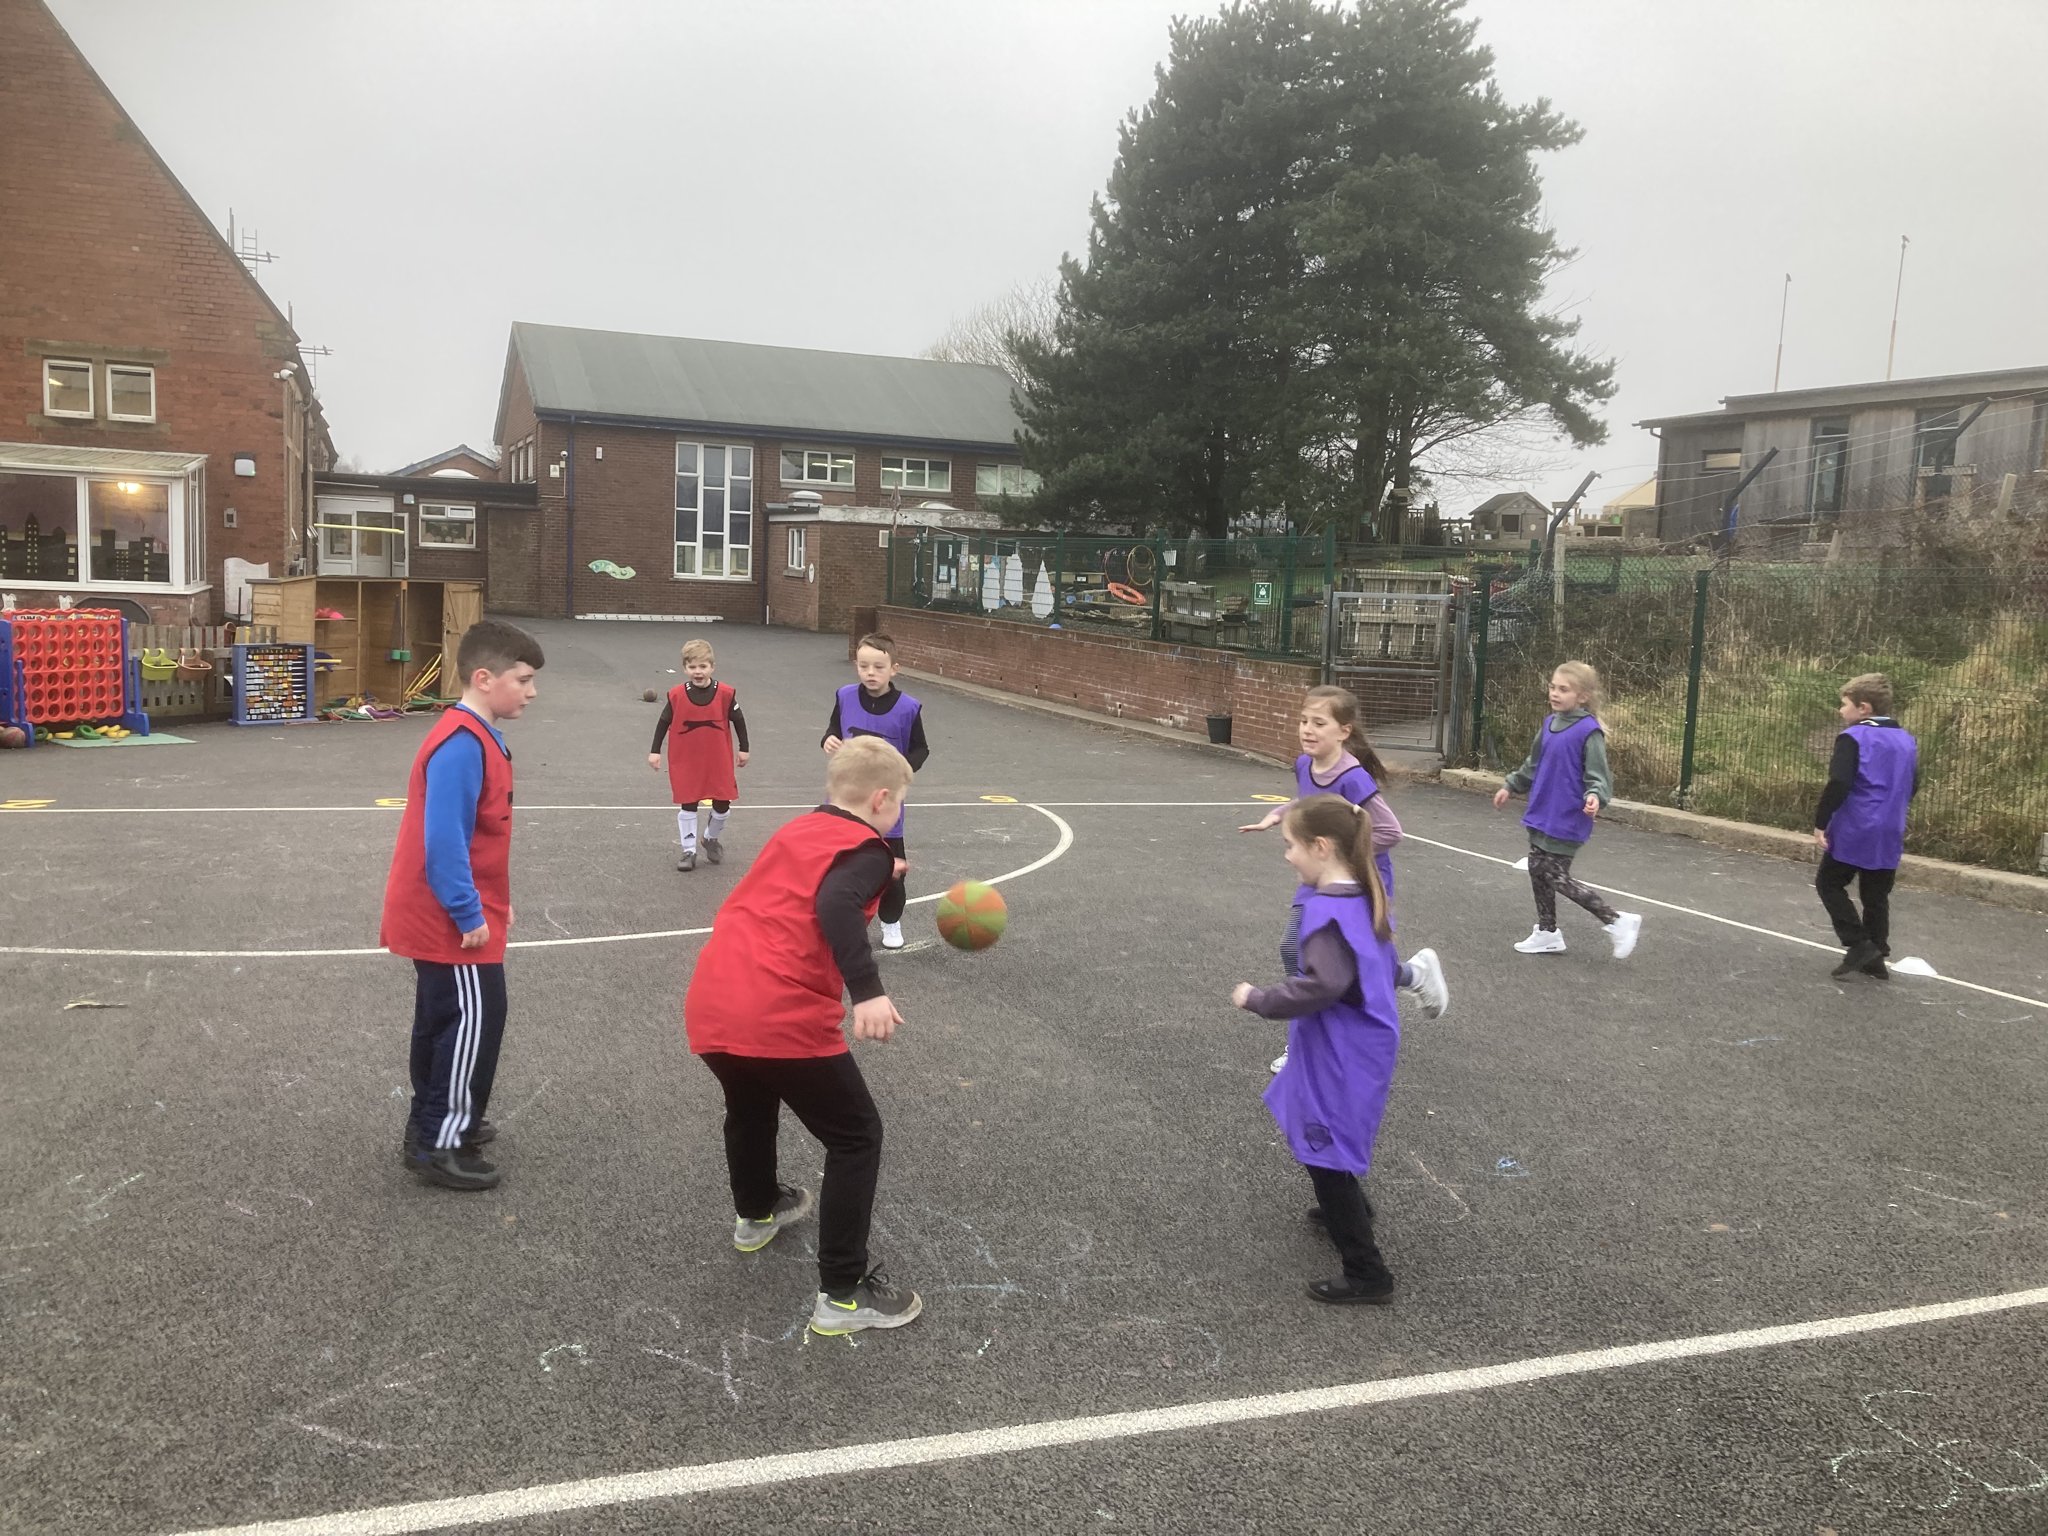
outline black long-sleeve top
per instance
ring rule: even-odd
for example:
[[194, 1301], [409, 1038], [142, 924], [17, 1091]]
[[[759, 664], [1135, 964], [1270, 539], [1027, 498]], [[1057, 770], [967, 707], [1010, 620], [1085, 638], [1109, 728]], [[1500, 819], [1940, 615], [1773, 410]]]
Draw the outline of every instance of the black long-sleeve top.
[[[836, 857], [822, 880], [815, 899], [814, 910], [854, 1004], [886, 995], [869, 940], [867, 906], [894, 880], [894, 854], [879, 840], [868, 840]], [[860, 823], [860, 818], [835, 806], [819, 807], [826, 813]]]
[[[1341, 1001], [1362, 1003], [1357, 958], [1335, 923], [1327, 925], [1306, 936], [1299, 947], [1302, 973], [1272, 987], [1254, 988], [1245, 1003], [1246, 1010], [1268, 1019], [1292, 1019], [1310, 1015]], [[1359, 888], [1345, 881], [1323, 888], [1330, 895], [1359, 895]]]
[[[651, 752], [657, 754], [662, 752], [674, 719], [673, 701], [665, 701], [655, 729]], [[750, 752], [747, 727], [735, 693], [729, 716], [738, 752]], [[715, 679], [702, 687], [685, 683], [686, 695], [692, 703], [701, 706], [711, 703], [718, 685]]]
[[[1836, 737], [1827, 780], [1815, 811], [1814, 822], [1815, 828], [1824, 831], [1854, 786], [1860, 767], [1860, 749], [1854, 732], [1845, 730]], [[1873, 716], [1867, 723], [1883, 727], [1899, 728], [1897, 721], [1887, 716]], [[1917, 763], [1911, 794], [1916, 795], [1921, 782]]]
[[[921, 710], [914, 716], [909, 750], [904, 754], [914, 772], [921, 770], [930, 755], [924, 732], [923, 716]], [[873, 715], [886, 715], [901, 697], [899, 690], [893, 686], [880, 696], [871, 695], [863, 687], [858, 694], [859, 702], [866, 713]], [[839, 702], [836, 696], [826, 733], [820, 741], [834, 737], [845, 738]]]

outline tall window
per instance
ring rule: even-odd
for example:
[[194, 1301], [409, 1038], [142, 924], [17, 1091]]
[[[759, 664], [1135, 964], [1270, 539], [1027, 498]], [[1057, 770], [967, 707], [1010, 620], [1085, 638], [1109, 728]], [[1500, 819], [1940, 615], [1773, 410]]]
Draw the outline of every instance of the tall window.
[[93, 365], [87, 361], [46, 360], [44, 364], [44, 414], [54, 416], [90, 418], [94, 416]]
[[1816, 518], [1841, 512], [1844, 504], [1849, 433], [1849, 423], [1846, 418], [1817, 420], [1813, 425], [1811, 442], [1812, 468], [1810, 511]]
[[170, 582], [171, 489], [168, 485], [129, 481], [88, 481], [87, 508], [87, 567], [80, 579], [94, 582], [163, 583]]
[[1008, 463], [984, 463], [976, 465], [975, 478], [975, 492], [978, 497], [1009, 496], [1022, 496], [1034, 493], [1039, 487], [1040, 480], [1036, 474], [1020, 465]]
[[950, 462], [942, 459], [883, 456], [881, 460], [881, 489], [923, 490], [929, 492], [950, 492]]
[[418, 545], [423, 548], [443, 548], [472, 549], [476, 548], [476, 509], [472, 505], [422, 504], [418, 508]]
[[675, 576], [745, 579], [751, 575], [751, 546], [753, 449], [747, 445], [678, 442], [676, 452]]
[[787, 529], [786, 558], [786, 568], [794, 573], [807, 571], [807, 527], [793, 526]]
[[851, 449], [814, 449], [785, 447], [781, 451], [781, 479], [784, 484], [820, 484], [851, 487], [854, 483], [854, 457]]

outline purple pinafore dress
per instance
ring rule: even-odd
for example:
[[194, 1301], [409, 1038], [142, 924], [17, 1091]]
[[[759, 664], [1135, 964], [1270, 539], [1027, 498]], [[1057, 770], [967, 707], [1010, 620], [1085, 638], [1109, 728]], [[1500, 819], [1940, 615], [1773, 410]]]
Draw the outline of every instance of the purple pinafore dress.
[[1356, 1174], [1366, 1174], [1393, 1077], [1400, 1040], [1394, 987], [1396, 960], [1391, 942], [1379, 939], [1372, 930], [1370, 900], [1360, 892], [1330, 896], [1311, 889], [1302, 907], [1304, 937], [1334, 923], [1355, 953], [1362, 1006], [1340, 1002], [1289, 1023], [1287, 1061], [1268, 1086], [1263, 1097], [1299, 1163]]

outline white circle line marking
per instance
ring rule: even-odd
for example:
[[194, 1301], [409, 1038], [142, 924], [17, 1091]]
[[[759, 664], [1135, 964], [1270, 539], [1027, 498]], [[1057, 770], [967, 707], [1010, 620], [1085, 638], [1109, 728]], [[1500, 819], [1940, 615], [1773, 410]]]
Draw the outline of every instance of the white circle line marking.
[[[253, 959], [342, 958], [387, 955], [382, 947], [323, 948], [271, 950], [155, 950], [20, 946], [0, 948], [0, 954], [26, 956], [165, 959]], [[537, 949], [648, 941], [708, 935], [713, 929], [708, 925], [682, 929], [507, 942], [507, 949]], [[1053, 850], [1029, 864], [982, 882], [997, 886], [1040, 871], [1066, 854], [1075, 842], [1072, 825], [1042, 805], [1024, 804], [1021, 808], [1036, 811], [1054, 824], [1060, 834]], [[936, 903], [944, 893], [938, 892], [910, 898], [909, 905]], [[984, 802], [964, 802], [960, 808], [990, 809]]]

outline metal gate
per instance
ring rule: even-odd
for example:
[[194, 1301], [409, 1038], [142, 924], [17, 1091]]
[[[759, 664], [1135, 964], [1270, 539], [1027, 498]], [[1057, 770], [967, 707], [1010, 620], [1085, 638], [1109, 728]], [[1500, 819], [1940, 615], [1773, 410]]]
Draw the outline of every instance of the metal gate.
[[1349, 572], [1346, 579], [1362, 589], [1331, 592], [1325, 639], [1325, 678], [1359, 696], [1365, 736], [1375, 744], [1443, 752], [1449, 700], [1454, 604], [1444, 573], [1390, 570]]

